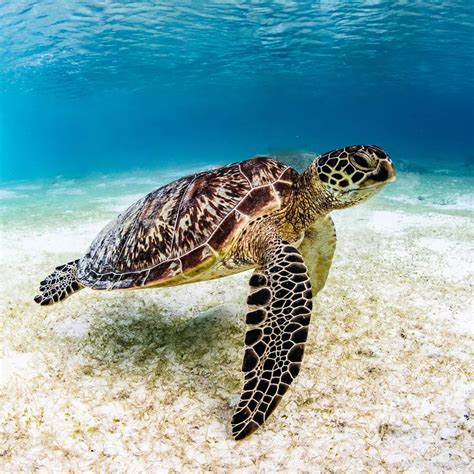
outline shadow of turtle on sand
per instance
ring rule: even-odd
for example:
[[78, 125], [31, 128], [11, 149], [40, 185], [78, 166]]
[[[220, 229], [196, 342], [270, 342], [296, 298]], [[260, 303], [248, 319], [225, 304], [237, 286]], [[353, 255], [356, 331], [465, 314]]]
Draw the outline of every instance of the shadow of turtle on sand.
[[164, 308], [151, 304], [127, 309], [122, 300], [119, 308], [116, 304], [109, 305], [92, 319], [88, 333], [82, 340], [79, 352], [97, 367], [124, 378], [144, 377], [144, 383], [154, 387], [169, 383], [177, 390], [186, 390], [199, 391], [208, 396], [215, 396], [229, 400], [229, 396], [238, 392], [242, 381], [240, 369], [243, 352], [244, 327], [243, 310], [238, 304], [227, 304], [216, 306], [193, 317], [186, 315], [169, 314]]

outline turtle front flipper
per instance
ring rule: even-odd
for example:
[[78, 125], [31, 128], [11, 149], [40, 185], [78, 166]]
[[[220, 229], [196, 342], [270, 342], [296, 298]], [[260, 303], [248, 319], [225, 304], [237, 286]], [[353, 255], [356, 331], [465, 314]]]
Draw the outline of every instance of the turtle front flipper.
[[305, 263], [297, 249], [285, 242], [278, 239], [265, 253], [261, 260], [262, 264], [255, 271], [250, 280], [251, 292], [248, 298], [249, 311], [246, 316], [246, 321], [249, 326], [245, 339], [246, 348], [242, 369], [245, 374], [245, 380], [239, 403], [232, 420], [232, 434], [236, 440], [242, 439], [260, 427], [274, 410], [291, 383], [299, 372], [304, 350], [312, 308], [312, 297], [311, 284]]
[[336, 232], [334, 223], [331, 217], [327, 216], [319, 220], [305, 231], [305, 235], [299, 249], [306, 263], [311, 281], [312, 285], [313, 296], [316, 296], [319, 291], [323, 288], [326, 282], [332, 262], [336, 246]]

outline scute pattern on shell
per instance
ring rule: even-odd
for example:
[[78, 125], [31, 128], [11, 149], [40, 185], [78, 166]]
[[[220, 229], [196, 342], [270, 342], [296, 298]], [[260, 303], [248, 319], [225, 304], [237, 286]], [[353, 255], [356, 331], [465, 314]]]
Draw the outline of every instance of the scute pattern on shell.
[[241, 200], [250, 190], [250, 185], [237, 167], [229, 167], [220, 173], [207, 173], [198, 177], [192, 181], [182, 198], [180, 210], [176, 215], [177, 220], [175, 230], [174, 240], [171, 250], [170, 256], [178, 256], [190, 251], [207, 240], [214, 229], [238, 204]]
[[263, 157], [257, 157], [240, 163], [240, 169], [253, 187], [260, 186], [273, 182], [281, 175], [282, 171], [289, 168], [289, 167], [277, 161]]
[[80, 260], [78, 274], [81, 283], [99, 289], [129, 288], [139, 286], [148, 286], [181, 274], [206, 261], [212, 262], [252, 218], [280, 207], [282, 201], [290, 192], [295, 174], [287, 172], [288, 166], [268, 158], [254, 158], [243, 162], [185, 177], [150, 193], [131, 206], [107, 226], [96, 238], [85, 256]]

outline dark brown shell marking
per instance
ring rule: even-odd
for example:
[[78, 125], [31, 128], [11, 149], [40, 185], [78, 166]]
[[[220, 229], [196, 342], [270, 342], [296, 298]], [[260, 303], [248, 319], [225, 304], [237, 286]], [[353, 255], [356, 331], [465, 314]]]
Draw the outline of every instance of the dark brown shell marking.
[[131, 206], [113, 221], [97, 236], [85, 256], [80, 260], [78, 275], [81, 282], [96, 289], [130, 288], [140, 286], [153, 286], [178, 278], [186, 279], [186, 275], [211, 266], [222, 251], [230, 246], [250, 220], [278, 209], [290, 194], [297, 173], [286, 165], [270, 159], [262, 157], [185, 177], [152, 192]]

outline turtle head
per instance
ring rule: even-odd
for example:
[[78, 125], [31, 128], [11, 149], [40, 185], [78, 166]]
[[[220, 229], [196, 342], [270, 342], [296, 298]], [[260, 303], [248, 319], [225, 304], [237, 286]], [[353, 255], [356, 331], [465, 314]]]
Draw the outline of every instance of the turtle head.
[[335, 209], [348, 207], [368, 199], [381, 189], [385, 184], [395, 181], [396, 175], [394, 167], [390, 158], [385, 151], [375, 145], [354, 145], [332, 151], [318, 157], [314, 162], [317, 177], [324, 189], [326, 194], [330, 200], [330, 207]]

